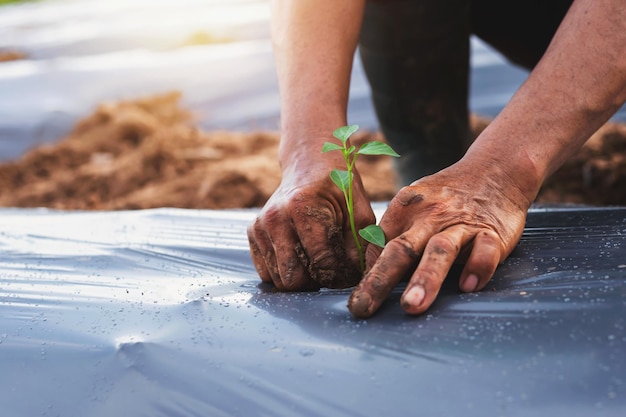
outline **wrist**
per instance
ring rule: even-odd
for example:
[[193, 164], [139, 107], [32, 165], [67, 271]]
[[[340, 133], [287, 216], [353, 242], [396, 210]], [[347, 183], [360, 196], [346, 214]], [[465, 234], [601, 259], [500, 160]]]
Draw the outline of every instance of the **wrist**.
[[530, 206], [535, 199], [546, 177], [546, 171], [535, 160], [523, 147], [516, 147], [505, 151], [492, 143], [477, 140], [468, 151], [462, 160], [483, 172], [485, 176], [494, 180], [500, 188], [507, 189], [507, 193], [517, 193], [523, 200], [525, 205]]
[[334, 152], [322, 153], [322, 148], [325, 142], [336, 142], [332, 134], [326, 136], [318, 135], [292, 135], [282, 134], [281, 141], [279, 147], [279, 156], [278, 158], [282, 172], [283, 180], [287, 180], [299, 183], [315, 181], [321, 178], [327, 178], [332, 169], [345, 169], [345, 163], [340, 152]]
[[346, 125], [345, 117], [326, 117], [322, 118], [312, 116], [305, 120], [295, 119], [292, 117], [283, 119], [281, 130], [281, 137], [278, 150], [278, 159], [283, 170], [287, 169], [291, 166], [310, 165], [317, 165], [323, 162], [327, 165], [337, 165], [344, 161], [339, 152], [331, 152], [323, 154], [322, 149], [325, 142], [338, 143], [340, 142], [333, 136], [333, 132], [340, 127]]

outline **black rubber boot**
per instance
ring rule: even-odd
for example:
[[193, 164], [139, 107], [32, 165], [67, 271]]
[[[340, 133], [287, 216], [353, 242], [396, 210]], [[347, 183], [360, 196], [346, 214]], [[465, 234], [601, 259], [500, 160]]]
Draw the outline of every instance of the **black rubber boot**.
[[470, 144], [470, 137], [468, 117], [469, 21], [469, 0], [370, 0], [367, 4], [360, 41], [359, 51], [372, 91], [372, 96], [380, 127], [388, 142], [402, 156], [397, 161], [397, 168], [400, 185], [406, 185], [424, 176], [432, 174], [458, 161]]

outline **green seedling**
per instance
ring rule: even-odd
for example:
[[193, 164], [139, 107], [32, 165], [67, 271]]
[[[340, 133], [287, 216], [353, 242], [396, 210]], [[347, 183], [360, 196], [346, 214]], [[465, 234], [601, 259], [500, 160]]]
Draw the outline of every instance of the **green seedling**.
[[367, 142], [358, 148], [353, 145], [349, 145], [348, 141], [351, 135], [359, 129], [358, 125], [342, 126], [333, 132], [333, 136], [340, 141], [341, 145], [335, 143], [327, 142], [323, 145], [322, 152], [341, 151], [345, 161], [347, 170], [333, 169], [329, 175], [334, 184], [343, 192], [349, 217], [351, 232], [358, 251], [359, 262], [361, 270], [364, 271], [365, 267], [365, 263], [362, 243], [359, 236], [365, 240], [382, 248], [386, 245], [384, 234], [381, 228], [375, 224], [369, 225], [362, 229], [358, 230], [358, 235], [355, 227], [353, 193], [353, 171], [356, 160], [359, 155], [386, 155], [396, 157], [400, 156], [388, 145], [378, 141]]

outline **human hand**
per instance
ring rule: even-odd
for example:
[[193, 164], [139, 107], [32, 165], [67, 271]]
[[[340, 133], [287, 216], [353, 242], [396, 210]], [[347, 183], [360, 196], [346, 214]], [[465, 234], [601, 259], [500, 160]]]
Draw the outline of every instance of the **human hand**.
[[[343, 194], [331, 181], [329, 173], [333, 168], [340, 167], [343, 161], [320, 156], [319, 160], [311, 156], [304, 162], [284, 171], [281, 184], [264, 207], [255, 221], [247, 228], [253, 262], [263, 282], [273, 283], [280, 291], [316, 290], [321, 287], [342, 288], [353, 286], [362, 278], [357, 249], [353, 241]], [[354, 210], [356, 227], [361, 228], [375, 222], [375, 217], [364, 191], [360, 177], [355, 169], [354, 182]]]
[[402, 308], [409, 314], [419, 314], [427, 310], [434, 301], [453, 263], [458, 260], [465, 260], [465, 265], [460, 277], [459, 284], [462, 291], [471, 292], [481, 290], [492, 277], [499, 263], [509, 255], [521, 237], [530, 201], [516, 185], [515, 181], [500, 171], [496, 174], [485, 169], [485, 165], [462, 161], [436, 174], [421, 179], [402, 189], [391, 202], [380, 223], [388, 241], [384, 250], [371, 245], [367, 249], [367, 273], [350, 297], [348, 307], [353, 315], [360, 318], [367, 318], [377, 310], [395, 286], [405, 277], [411, 278], [401, 299]]

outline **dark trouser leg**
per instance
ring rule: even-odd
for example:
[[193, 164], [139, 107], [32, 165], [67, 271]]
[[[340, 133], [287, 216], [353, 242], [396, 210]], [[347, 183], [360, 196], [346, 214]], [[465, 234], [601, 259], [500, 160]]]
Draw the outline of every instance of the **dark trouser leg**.
[[574, 0], [528, 0], [521, 2], [510, 2], [499, 0], [471, 0], [471, 29], [473, 33], [504, 55], [512, 62], [528, 69], [532, 69], [543, 55], [560, 23]]
[[392, 147], [403, 156], [396, 162], [401, 185], [406, 185], [417, 179], [436, 172], [458, 161], [462, 156], [470, 142], [467, 104], [469, 59], [469, 0], [370, 0], [367, 4], [360, 42], [359, 51], [372, 91], [372, 95], [381, 130]]

